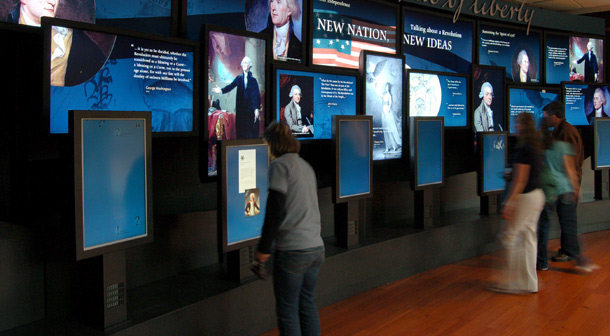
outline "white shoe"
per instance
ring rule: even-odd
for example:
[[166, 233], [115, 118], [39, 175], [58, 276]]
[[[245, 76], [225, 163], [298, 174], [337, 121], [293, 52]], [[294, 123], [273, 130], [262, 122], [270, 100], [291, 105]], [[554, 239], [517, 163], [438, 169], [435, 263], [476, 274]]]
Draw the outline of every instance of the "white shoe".
[[592, 271], [600, 269], [602, 268], [598, 265], [593, 263], [589, 263], [584, 265], [579, 265], [575, 266], [576, 269], [588, 273], [594, 272]]

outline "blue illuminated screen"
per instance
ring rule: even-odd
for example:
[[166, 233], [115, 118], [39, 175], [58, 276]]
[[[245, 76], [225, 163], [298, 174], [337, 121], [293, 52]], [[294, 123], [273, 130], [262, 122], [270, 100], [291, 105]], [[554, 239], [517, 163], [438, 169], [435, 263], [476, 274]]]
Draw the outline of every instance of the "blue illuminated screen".
[[227, 180], [226, 193], [226, 219], [227, 246], [261, 237], [265, 214], [265, 208], [268, 195], [268, 172], [269, 158], [266, 144], [254, 145], [230, 146], [226, 148], [226, 156], [224, 160], [226, 165]]
[[239, 30], [245, 30], [251, 32], [266, 34], [273, 40], [277, 35], [276, 31], [287, 29], [285, 43], [281, 43], [276, 38], [272, 54], [274, 60], [302, 62], [303, 46], [303, 28], [306, 21], [306, 14], [303, 7], [303, 0], [297, 0], [291, 1], [292, 9], [289, 16], [285, 20], [280, 16], [271, 14], [278, 9], [285, 8], [286, 1], [274, 2], [267, 0], [208, 0], [204, 1], [196, 0], [187, 0], [187, 38], [195, 40], [199, 39], [202, 24], [209, 24], [233, 28]]
[[442, 138], [443, 129], [441, 120], [419, 120], [417, 123], [417, 139], [416, 141], [417, 147], [416, 151], [417, 155], [417, 186], [423, 186], [433, 184], [438, 184], [443, 182], [443, 160], [442, 153], [443, 147]]
[[444, 117], [444, 123], [445, 127], [466, 127], [468, 124], [468, 79], [464, 76], [443, 75], [439, 74], [410, 71], [408, 92], [409, 96], [409, 117], [428, 116], [440, 116]]
[[606, 169], [610, 168], [610, 119], [598, 119], [596, 123], [595, 143], [596, 155], [596, 169]]
[[194, 96], [193, 88], [194, 72], [194, 46], [190, 45], [141, 38], [124, 35], [115, 35], [57, 26], [53, 26], [51, 39], [62, 33], [72, 37], [70, 47], [63, 50], [53, 47], [50, 53], [50, 133], [68, 133], [68, 110], [90, 110], [109, 111], [114, 110], [137, 111], [152, 111], [152, 132], [193, 132]]
[[592, 83], [604, 83], [604, 43], [603, 39], [574, 36], [546, 34], [546, 83], [551, 84], [558, 84], [564, 81], [576, 81]]
[[608, 117], [610, 109], [610, 86], [597, 85], [592, 84], [564, 83], [565, 101], [565, 115], [568, 122], [574, 125], [593, 125], [596, 116], [603, 117]]
[[116, 243], [147, 236], [147, 193], [145, 119], [116, 120], [110, 119], [82, 119], [82, 125], [82, 194], [84, 249], [88, 250]]
[[454, 23], [452, 18], [408, 10], [404, 10], [404, 31], [402, 40], [404, 56], [406, 61], [406, 69], [415, 69], [448, 72], [467, 73], [473, 60], [473, 23], [460, 20]]
[[516, 123], [517, 116], [521, 113], [527, 113], [531, 114], [536, 124], [536, 129], [539, 129], [543, 117], [543, 107], [552, 102], [559, 101], [560, 95], [559, 90], [555, 90], [530, 88], [531, 89], [512, 87], [514, 88], [509, 88], [509, 116], [510, 134], [517, 134]]
[[364, 83], [366, 89], [365, 114], [373, 117], [373, 160], [381, 160], [402, 158], [403, 116], [403, 62], [401, 58], [370, 54], [365, 59], [365, 65], [366, 79]]
[[[332, 115], [356, 115], [357, 107], [357, 90], [356, 76], [287, 70], [277, 70], [275, 79], [276, 95], [276, 120], [287, 123], [297, 138], [308, 139], [332, 139]], [[300, 109], [300, 115], [295, 107], [294, 96], [290, 98], [290, 92], [296, 90], [296, 86], [300, 89], [301, 95], [299, 103]], [[308, 128], [305, 132], [304, 126]]]
[[527, 35], [525, 30], [512, 29], [508, 28], [485, 25], [481, 25], [479, 32], [479, 64], [484, 65], [501, 66], [506, 68], [506, 75], [507, 79], [517, 82], [527, 82], [536, 83], [540, 81], [541, 70], [540, 53], [540, 48], [541, 42], [540, 33], [531, 31]]
[[504, 171], [506, 162], [506, 150], [507, 136], [504, 134], [484, 134], [482, 156], [483, 154], [483, 192], [487, 192], [500, 191], [505, 189]]
[[339, 183], [340, 197], [346, 197], [366, 194], [370, 193], [370, 176], [371, 172], [370, 167], [370, 134], [371, 126], [369, 120], [341, 120], [339, 123], [340, 131], [339, 148], [340, 156]]
[[373, 5], [368, 1], [362, 0], [347, 0], [339, 1], [313, 0], [313, 35], [311, 39], [312, 47], [312, 64], [342, 67], [355, 69], [359, 68], [359, 55], [364, 50], [370, 50], [392, 54], [396, 54], [397, 24], [397, 10], [395, 5], [385, 4], [380, 2]]

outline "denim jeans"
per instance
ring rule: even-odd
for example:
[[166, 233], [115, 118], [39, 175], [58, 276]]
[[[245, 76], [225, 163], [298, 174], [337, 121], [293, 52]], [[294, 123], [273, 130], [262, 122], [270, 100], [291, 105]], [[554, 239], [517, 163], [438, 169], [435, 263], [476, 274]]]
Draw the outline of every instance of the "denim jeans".
[[278, 320], [278, 327], [280, 334], [289, 336], [298, 335], [320, 335], [320, 325], [317, 307], [314, 299], [315, 289], [320, 268], [324, 260], [324, 246], [304, 250], [286, 251], [276, 251], [274, 258], [273, 282], [276, 301], [276, 312]]
[[541, 214], [538, 225], [538, 244], [537, 267], [548, 267], [548, 258], [547, 254], [550, 225], [550, 220], [553, 212], [556, 208], [561, 231], [561, 252], [580, 261], [580, 249], [577, 232], [577, 227], [576, 200], [573, 193], [560, 194], [556, 201], [552, 205], [546, 204]]

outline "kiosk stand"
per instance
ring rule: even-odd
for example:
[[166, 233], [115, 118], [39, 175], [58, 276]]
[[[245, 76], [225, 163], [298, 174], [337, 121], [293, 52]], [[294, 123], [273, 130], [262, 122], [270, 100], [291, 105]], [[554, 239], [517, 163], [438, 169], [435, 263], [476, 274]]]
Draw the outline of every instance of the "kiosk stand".
[[373, 116], [351, 116], [333, 115], [333, 147], [335, 154], [335, 169], [333, 191], [333, 201], [335, 205], [334, 214], [336, 245], [348, 249], [359, 245], [359, 234], [362, 230], [364, 223], [364, 199], [372, 197], [372, 132]]
[[415, 228], [422, 229], [432, 228], [440, 223], [440, 207], [438, 206], [440, 203], [440, 191], [437, 187], [432, 189], [414, 190], [414, 220]]
[[227, 252], [225, 263], [225, 274], [229, 280], [243, 282], [251, 279], [255, 277], [254, 273], [250, 270], [250, 266], [254, 260], [255, 246], [248, 246], [239, 249]]
[[411, 187], [414, 192], [414, 228], [423, 229], [434, 227], [440, 223], [440, 192], [439, 188], [445, 185], [444, 158], [444, 117], [410, 117], [410, 141]]
[[600, 200], [606, 199], [610, 197], [610, 187], [609, 170], [594, 170], [594, 198]]
[[364, 217], [363, 208], [364, 200], [353, 200], [343, 203], [335, 204], [335, 214], [334, 212], [336, 242], [337, 246], [348, 249], [359, 245], [359, 233], [363, 230], [364, 221], [360, 219]]
[[506, 187], [506, 181], [505, 179], [506, 171], [505, 167], [508, 160], [507, 146], [508, 136], [507, 132], [477, 132], [477, 141], [480, 159], [480, 165], [477, 174], [477, 192], [480, 197], [480, 215], [485, 216], [498, 213], [501, 209], [502, 198]]
[[491, 194], [493, 195], [481, 196], [480, 199], [480, 215], [483, 216], [487, 216], [493, 214], [497, 214], [500, 210], [498, 194]]

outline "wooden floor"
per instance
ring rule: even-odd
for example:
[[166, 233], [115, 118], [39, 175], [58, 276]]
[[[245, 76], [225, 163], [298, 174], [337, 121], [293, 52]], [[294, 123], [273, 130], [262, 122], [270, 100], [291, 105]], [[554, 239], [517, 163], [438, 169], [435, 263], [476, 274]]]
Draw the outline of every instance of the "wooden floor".
[[[610, 230], [581, 235], [586, 254], [602, 269], [586, 274], [575, 271], [573, 262], [551, 263], [549, 271], [538, 271], [539, 290], [538, 294], [517, 295], [501, 294], [489, 291], [487, 287], [500, 270], [500, 253], [481, 256], [445, 266], [382, 286], [320, 309], [322, 335], [527, 335], [610, 335]], [[560, 242], [556, 239], [549, 242], [549, 250], [556, 250]], [[277, 328], [262, 335], [278, 335]]]

